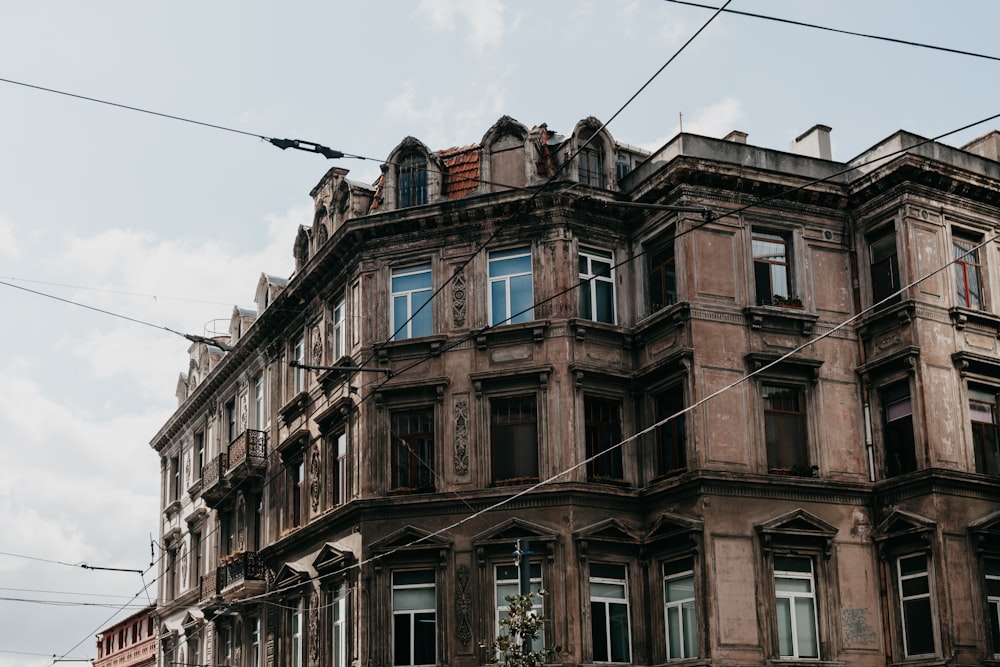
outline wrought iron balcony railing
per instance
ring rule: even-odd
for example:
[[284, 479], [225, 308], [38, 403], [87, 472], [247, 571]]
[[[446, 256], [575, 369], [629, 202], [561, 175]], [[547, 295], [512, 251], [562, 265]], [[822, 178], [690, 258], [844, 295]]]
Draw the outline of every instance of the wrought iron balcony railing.
[[218, 578], [217, 576], [218, 570], [216, 569], [200, 577], [200, 593], [199, 600], [204, 601], [209, 600], [219, 594]]
[[267, 433], [259, 430], [247, 429], [230, 444], [228, 450], [228, 457], [227, 476], [241, 478], [262, 470], [266, 466], [267, 454]]
[[224, 564], [217, 568], [218, 586], [220, 592], [232, 586], [248, 581], [265, 581], [265, 566], [258, 552], [252, 551], [232, 554], [226, 558]]
[[221, 453], [210, 461], [205, 467], [203, 471], [203, 475], [202, 496], [208, 505], [214, 508], [219, 501], [221, 501], [229, 489], [225, 477], [225, 472], [227, 468], [228, 457], [226, 453]]

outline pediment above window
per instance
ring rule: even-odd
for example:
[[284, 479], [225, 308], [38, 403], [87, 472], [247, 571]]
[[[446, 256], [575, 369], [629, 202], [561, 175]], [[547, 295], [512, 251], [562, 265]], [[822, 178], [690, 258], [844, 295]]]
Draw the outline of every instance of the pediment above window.
[[700, 535], [703, 531], [703, 520], [671, 513], [661, 513], [645, 536], [645, 544], [659, 544], [682, 540], [686, 538], [690, 538], [694, 535]]
[[530, 549], [537, 554], [544, 554], [546, 559], [551, 562], [554, 558], [555, 547], [558, 537], [556, 533], [545, 527], [520, 519], [514, 518], [503, 523], [473, 537], [472, 542], [476, 549], [480, 565], [485, 564], [487, 556], [494, 556], [500, 553], [506, 554], [512, 554], [517, 547], [519, 540], [528, 540], [530, 544]]
[[988, 382], [995, 382], [1000, 375], [1000, 361], [995, 357], [962, 351], [952, 354], [952, 360], [962, 377], [970, 377]]
[[329, 572], [335, 572], [352, 566], [356, 561], [354, 553], [348, 550], [341, 550], [330, 543], [326, 543], [312, 563], [313, 567], [320, 573]]
[[274, 583], [274, 589], [285, 589], [306, 584], [313, 579], [316, 573], [300, 562], [294, 563], [286, 563], [281, 566], [275, 576]]
[[761, 538], [765, 551], [778, 547], [791, 548], [800, 547], [822, 551], [824, 555], [828, 557], [832, 548], [832, 542], [838, 531], [836, 527], [804, 510], [798, 509], [757, 525], [756, 529]]
[[412, 526], [407, 526], [371, 544], [371, 551], [376, 554], [398, 553], [409, 554], [432, 551], [439, 551], [443, 553], [451, 548], [452, 543], [428, 532]]
[[782, 355], [768, 353], [752, 352], [745, 356], [748, 369], [752, 372], [760, 371], [768, 366], [767, 370], [762, 371], [762, 375], [769, 377], [784, 377], [794, 379], [806, 379], [814, 383], [818, 381], [819, 375], [819, 370], [824, 362], [820, 359], [812, 359], [795, 356], [782, 359]]
[[637, 548], [643, 539], [640, 532], [616, 518], [609, 518], [582, 529], [574, 533], [577, 549], [577, 555], [582, 560], [586, 559], [592, 548], [603, 552], [609, 549]]
[[925, 549], [929, 548], [936, 528], [936, 523], [928, 518], [902, 510], [894, 510], [872, 531], [872, 539], [876, 542], [883, 553], [888, 549], [895, 551], [910, 548]]

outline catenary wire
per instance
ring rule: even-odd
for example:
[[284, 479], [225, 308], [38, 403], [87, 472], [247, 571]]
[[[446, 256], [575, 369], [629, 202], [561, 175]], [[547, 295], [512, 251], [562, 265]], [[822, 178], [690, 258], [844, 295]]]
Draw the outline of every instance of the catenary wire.
[[154, 301], [172, 301], [208, 305], [230, 306], [230, 303], [159, 295], [133, 292], [129, 291], [78, 285], [58, 282], [46, 281], [10, 276], [0, 276], [0, 280], [14, 281], [20, 283], [26, 283], [56, 287], [62, 287], [79, 290], [152, 299]]
[[[1000, 57], [991, 55], [913, 41], [905, 39], [865, 33], [819, 25], [791, 19], [732, 9], [722, 9], [725, 13], [766, 20], [802, 27], [826, 31], [839, 34], [882, 41], [919, 48], [928, 49], [960, 55], [996, 61], [1000, 61]], [[688, 0], [664, 0], [668, 2], [711, 10], [719, 10], [715, 6], [693, 2]]]

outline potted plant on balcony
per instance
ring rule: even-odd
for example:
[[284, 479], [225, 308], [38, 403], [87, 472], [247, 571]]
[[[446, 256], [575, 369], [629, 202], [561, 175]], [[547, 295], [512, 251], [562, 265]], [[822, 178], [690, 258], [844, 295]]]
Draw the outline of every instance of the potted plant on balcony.
[[772, 305], [783, 308], [802, 309], [803, 307], [803, 303], [801, 299], [795, 296], [785, 296], [777, 294], [772, 295]]

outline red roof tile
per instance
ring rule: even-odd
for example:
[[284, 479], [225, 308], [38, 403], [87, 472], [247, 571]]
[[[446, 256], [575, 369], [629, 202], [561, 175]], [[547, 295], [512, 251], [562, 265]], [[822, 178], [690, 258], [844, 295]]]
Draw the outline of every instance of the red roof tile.
[[442, 192], [448, 199], [456, 199], [464, 197], [473, 192], [479, 186], [480, 167], [479, 150], [480, 146], [478, 144], [468, 146], [443, 150], [438, 152], [444, 166], [445, 171]]

